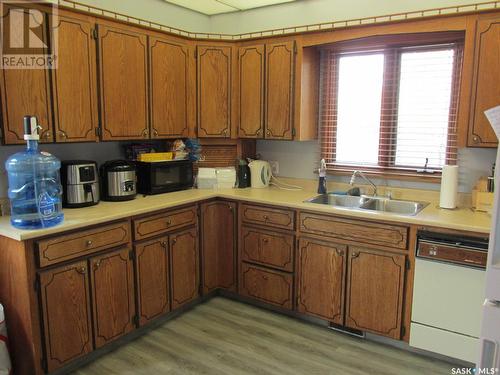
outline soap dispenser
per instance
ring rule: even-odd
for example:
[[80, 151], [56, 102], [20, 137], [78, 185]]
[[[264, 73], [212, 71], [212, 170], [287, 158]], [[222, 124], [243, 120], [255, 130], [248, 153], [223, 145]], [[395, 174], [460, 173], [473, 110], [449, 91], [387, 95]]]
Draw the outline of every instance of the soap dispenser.
[[327, 193], [326, 182], [326, 173], [327, 171], [325, 159], [321, 159], [320, 163], [320, 167], [318, 171], [319, 175], [318, 188], [317, 192], [319, 193], [317, 194], [325, 194]]

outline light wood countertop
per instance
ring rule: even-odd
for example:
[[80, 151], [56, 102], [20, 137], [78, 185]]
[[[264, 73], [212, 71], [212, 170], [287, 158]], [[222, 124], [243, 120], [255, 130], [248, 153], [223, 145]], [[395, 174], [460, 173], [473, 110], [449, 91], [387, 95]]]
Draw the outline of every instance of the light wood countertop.
[[0, 235], [19, 241], [27, 240], [129, 217], [151, 213], [156, 211], [218, 197], [229, 199], [247, 201], [258, 204], [284, 206], [297, 209], [341, 215], [346, 217], [357, 218], [406, 224], [413, 224], [484, 233], [489, 233], [491, 224], [491, 214], [475, 212], [468, 208], [460, 208], [453, 210], [439, 209], [435, 201], [430, 203], [425, 209], [415, 216], [403, 216], [390, 213], [343, 209], [319, 204], [303, 203], [318, 194], [310, 190], [293, 191], [281, 190], [274, 187], [261, 189], [250, 188], [244, 189], [203, 190], [194, 189], [151, 196], [138, 195], [134, 200], [122, 202], [101, 202], [96, 206], [74, 209], [64, 209], [64, 222], [52, 228], [33, 230], [21, 230], [13, 227], [8, 216], [0, 217]]

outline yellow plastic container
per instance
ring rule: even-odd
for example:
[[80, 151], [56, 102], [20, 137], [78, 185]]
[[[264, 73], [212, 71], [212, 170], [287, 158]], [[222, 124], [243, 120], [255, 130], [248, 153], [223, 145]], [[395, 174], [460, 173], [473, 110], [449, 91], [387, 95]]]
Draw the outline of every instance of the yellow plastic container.
[[145, 162], [168, 161], [173, 159], [173, 152], [163, 152], [159, 153], [145, 153], [141, 154], [138, 156], [138, 160], [144, 162]]

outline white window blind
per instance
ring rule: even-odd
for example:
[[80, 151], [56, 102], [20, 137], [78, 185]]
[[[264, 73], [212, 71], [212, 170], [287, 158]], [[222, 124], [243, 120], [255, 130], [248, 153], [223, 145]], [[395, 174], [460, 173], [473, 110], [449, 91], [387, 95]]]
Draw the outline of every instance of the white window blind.
[[457, 100], [462, 59], [462, 42], [453, 42], [367, 49], [358, 48], [340, 49], [330, 48], [322, 51], [321, 64], [321, 154], [331, 169], [345, 169], [362, 168], [375, 171], [388, 170], [396, 173], [400, 171], [420, 171], [424, 169], [438, 171], [446, 164], [456, 164], [457, 156], [456, 134]]

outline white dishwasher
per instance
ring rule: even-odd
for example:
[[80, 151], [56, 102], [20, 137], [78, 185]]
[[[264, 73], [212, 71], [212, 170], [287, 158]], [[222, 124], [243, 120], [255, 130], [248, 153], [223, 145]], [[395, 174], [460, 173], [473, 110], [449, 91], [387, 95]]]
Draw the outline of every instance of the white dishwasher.
[[459, 237], [447, 234], [420, 231], [418, 235], [415, 271], [410, 340], [411, 346], [473, 363], [477, 360], [479, 351], [479, 341], [485, 282], [485, 269], [487, 257], [488, 238], [468, 237]]

